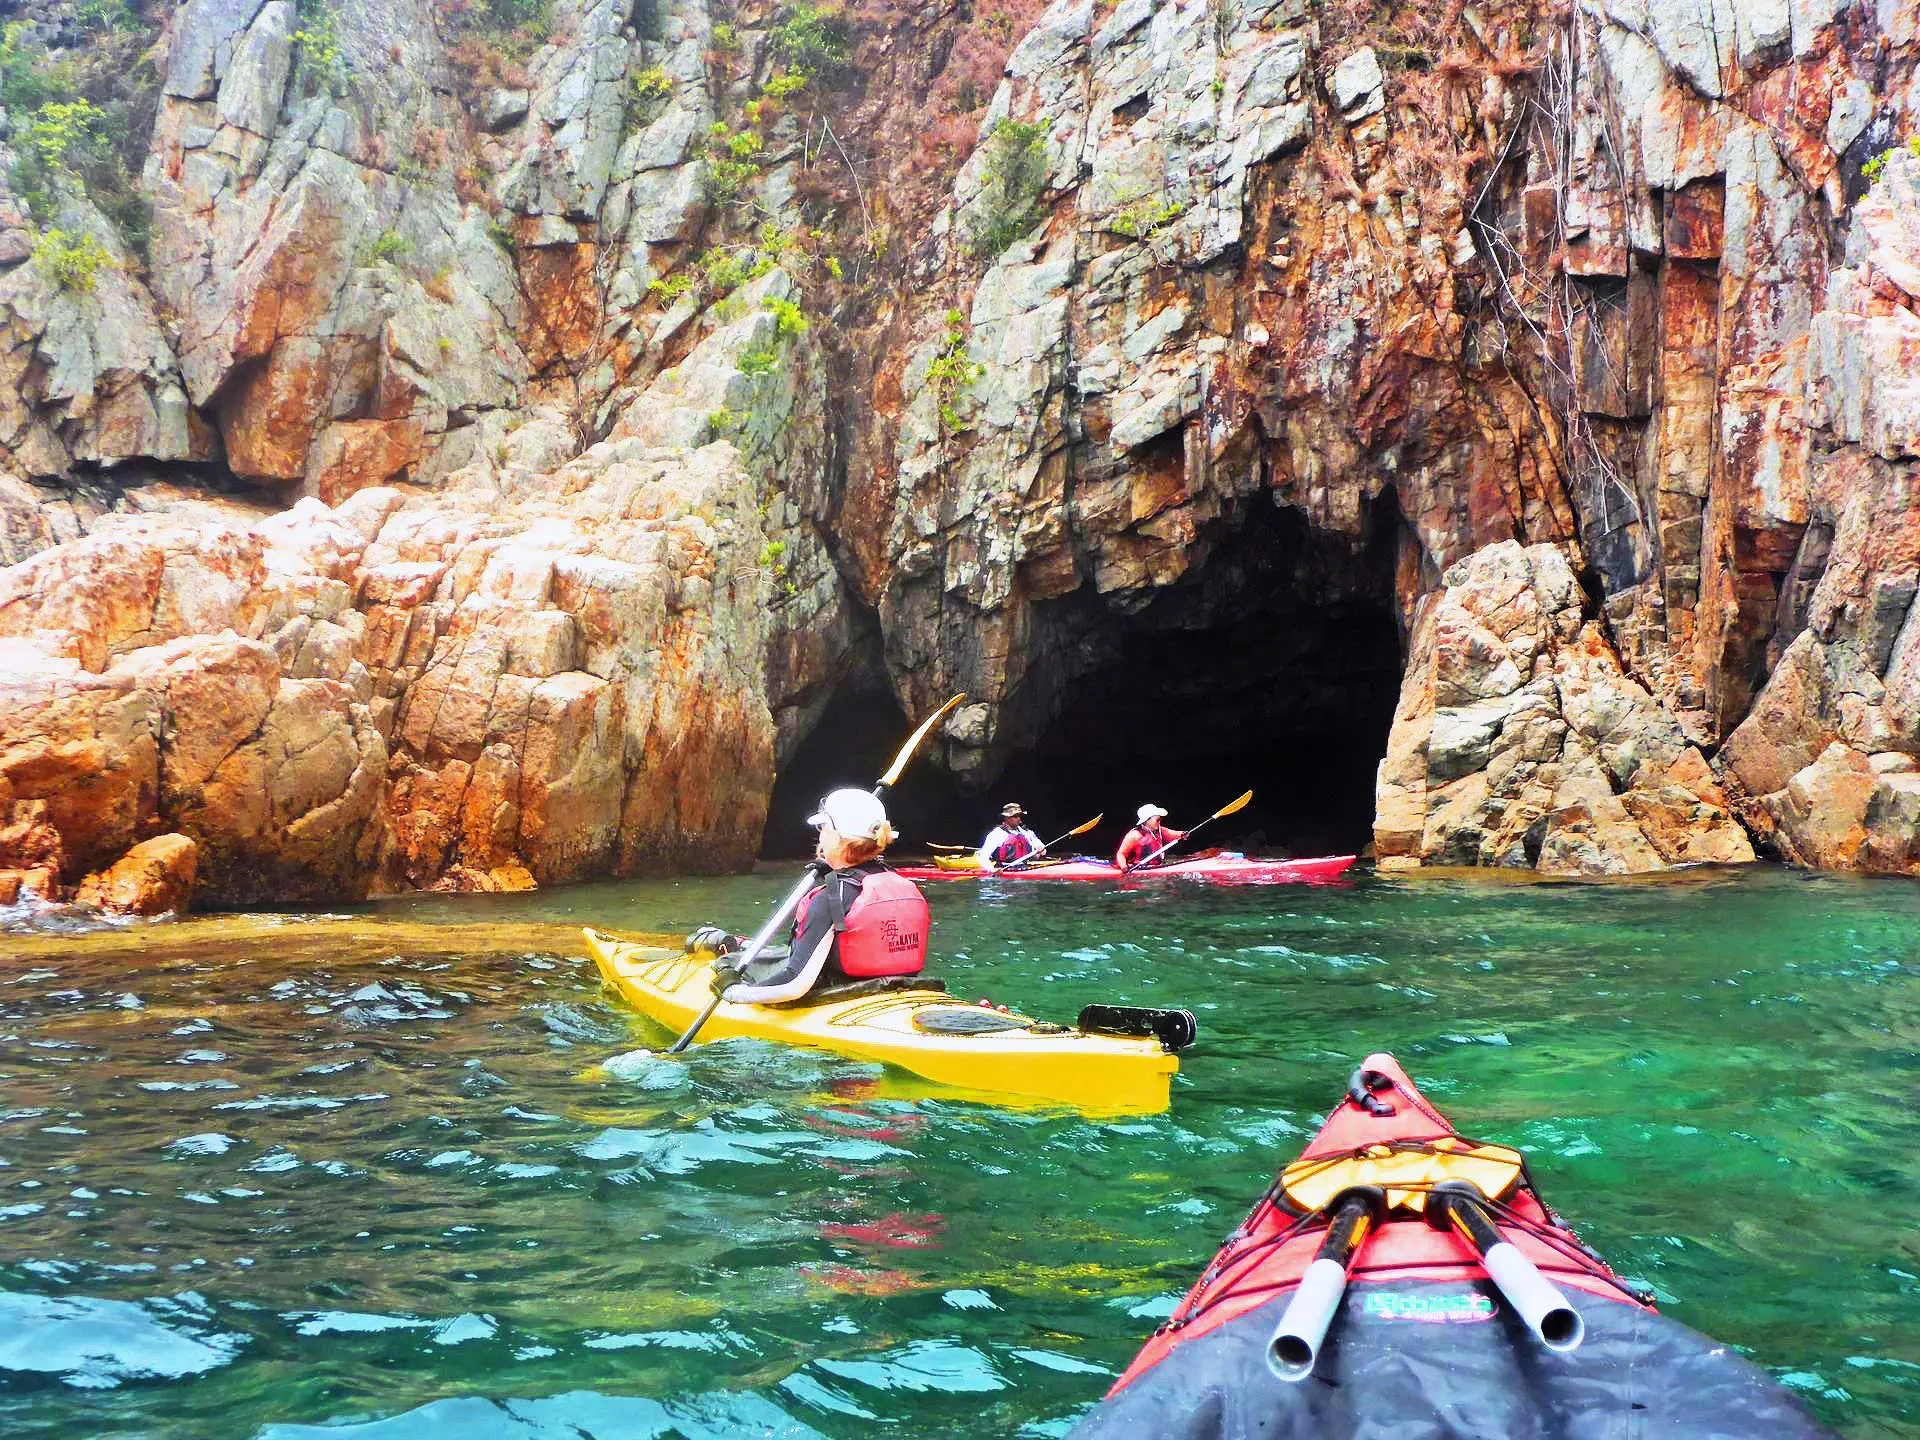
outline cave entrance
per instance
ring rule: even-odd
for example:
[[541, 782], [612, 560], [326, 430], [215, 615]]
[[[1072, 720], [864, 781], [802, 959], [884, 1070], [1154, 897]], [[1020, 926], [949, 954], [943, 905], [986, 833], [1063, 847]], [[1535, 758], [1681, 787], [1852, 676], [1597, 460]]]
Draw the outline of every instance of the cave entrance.
[[[862, 677], [843, 684], [775, 780], [761, 848], [762, 859], [803, 858], [812, 854], [816, 835], [806, 821], [823, 795], [837, 787], [870, 788], [894, 757], [917, 721], [910, 721], [892, 691], [877, 680]], [[901, 838], [898, 855], [924, 854], [929, 841], [967, 842], [973, 836], [980, 804], [961, 795], [950, 774], [937, 763], [938, 743], [930, 739], [885, 799], [890, 819]]]
[[[1299, 511], [1275, 506], [1263, 493], [1239, 522], [1216, 538], [1193, 578], [1160, 592], [1137, 613], [1123, 613], [1077, 594], [1061, 601], [1032, 683], [1058, 687], [1027, 712], [1045, 719], [981, 800], [976, 828], [1006, 799], [1021, 800], [1045, 839], [1102, 811], [1106, 823], [1074, 845], [1110, 854], [1141, 802], [1163, 805], [1175, 826], [1188, 827], [1250, 787], [1256, 794], [1248, 809], [1209, 826], [1203, 842], [1264, 853], [1303, 855], [1356, 852], [1371, 838], [1376, 769], [1385, 749], [1404, 665], [1393, 581], [1401, 519], [1390, 489], [1369, 511], [1362, 541], [1312, 530]], [[1060, 681], [1042, 672], [1050, 653], [1070, 660], [1078, 678]]]
[[[1208, 828], [1203, 842], [1268, 854], [1310, 855], [1359, 851], [1371, 838], [1376, 767], [1384, 752], [1404, 664], [1395, 601], [1395, 562], [1403, 522], [1390, 489], [1368, 511], [1362, 539], [1313, 530], [1299, 511], [1275, 505], [1264, 492], [1212, 538], [1194, 574], [1131, 611], [1086, 587], [1036, 611], [1032, 669], [1002, 707], [1000, 726], [1013, 742], [1002, 774], [983, 787], [970, 780], [966, 792], [939, 763], [931, 742], [887, 798], [903, 856], [923, 855], [929, 842], [977, 843], [1007, 799], [1018, 799], [1045, 839], [1104, 811], [1104, 825], [1065, 848], [1110, 855], [1143, 801], [1166, 807], [1175, 826], [1189, 826], [1250, 787], [1256, 794], [1249, 808]], [[868, 670], [845, 682], [776, 779], [761, 854], [769, 860], [805, 856], [814, 844], [806, 819], [822, 794], [840, 785], [870, 786], [913, 726], [890, 689]]]

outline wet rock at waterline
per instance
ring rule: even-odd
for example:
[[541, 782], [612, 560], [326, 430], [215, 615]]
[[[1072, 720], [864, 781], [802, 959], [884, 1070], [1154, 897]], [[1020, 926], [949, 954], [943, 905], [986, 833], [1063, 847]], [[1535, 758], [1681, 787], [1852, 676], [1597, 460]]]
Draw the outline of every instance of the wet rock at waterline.
[[[1910, 870], [1919, 749], [1920, 172], [1915, 0], [1789, 17], [1739, 2], [1681, 25], [1606, 3], [1364, 15], [1286, 0], [902, 14], [855, 4], [801, 86], [778, 9], [716, 19], [703, 0], [642, 8], [552, 0], [546, 25], [499, 35], [430, 4], [334, 0], [320, 37], [283, 1], [191, 0], [153, 23], [156, 65], [125, 80], [124, 192], [84, 165], [21, 170], [13, 116], [0, 181], [0, 637], [0, 867], [65, 892], [162, 832], [191, 838], [206, 898], [338, 897], [391, 886], [508, 889], [601, 873], [742, 863], [756, 848], [772, 779], [843, 693], [882, 686], [918, 715], [961, 688], [972, 696], [935, 757], [976, 788], [1044, 749], [1077, 696], [1112, 694], [1139, 653], [1263, 655], [1230, 698], [1185, 675], [1256, 748], [1297, 744], [1345, 701], [1397, 700], [1375, 796], [1383, 859], [1609, 875], [1768, 853], [1823, 866]], [[50, 0], [29, 36], [84, 69], [103, 41]]]
[[466, 874], [469, 888], [514, 888], [650, 866], [710, 869], [752, 858], [772, 777], [772, 720], [764, 682], [767, 618], [761, 556], [771, 534], [737, 451], [725, 441], [680, 454], [614, 440], [547, 475], [472, 477], [432, 495], [367, 489], [332, 510], [312, 499], [263, 519], [233, 507], [215, 522], [197, 500], [137, 517], [111, 516], [86, 537], [0, 573], [0, 628], [9, 678], [0, 689], [0, 772], [26, 841], [53, 835], [62, 877], [75, 881], [158, 829], [180, 830], [199, 846], [199, 893], [222, 902], [355, 895]]
[[1518, 866], [1558, 875], [1633, 874], [1685, 863], [1751, 861], [1755, 854], [1709, 764], [1675, 720], [1643, 686], [1625, 674], [1562, 549], [1505, 542], [1483, 549], [1448, 570], [1441, 589], [1423, 600], [1415, 621], [1407, 676], [1379, 779], [1375, 840], [1382, 867], [1403, 868], [1421, 864]]

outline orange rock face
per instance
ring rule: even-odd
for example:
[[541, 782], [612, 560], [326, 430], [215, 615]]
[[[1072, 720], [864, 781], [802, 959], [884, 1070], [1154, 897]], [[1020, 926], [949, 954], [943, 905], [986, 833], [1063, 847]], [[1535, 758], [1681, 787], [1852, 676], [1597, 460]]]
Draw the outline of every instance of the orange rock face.
[[[1920, 161], [1895, 144], [1920, 126], [1920, 30], [1910, 5], [1079, 6], [851, 8], [857, 77], [812, 99], [796, 159], [791, 114], [763, 97], [749, 118], [728, 61], [678, 45], [666, 96], [636, 107], [623, 78], [663, 59], [622, 8], [563, 0], [525, 82], [482, 101], [428, 0], [336, 7], [344, 94], [301, 80], [287, 6], [168, 6], [147, 187], [155, 209], [149, 280], [118, 255], [84, 303], [32, 264], [25, 210], [0, 182], [0, 563], [0, 863], [76, 883], [162, 831], [194, 840], [203, 894], [222, 900], [445, 884], [502, 887], [642, 868], [737, 864], [752, 851], [777, 755], [792, 753], [848, 675], [882, 674], [911, 712], [964, 688], [974, 701], [945, 742], [951, 769], [981, 783], [1033, 746], [1148, 621], [1177, 634], [1266, 602], [1279, 700], [1314, 690], [1294, 637], [1363, 605], [1408, 642], [1377, 792], [1376, 841], [1387, 862], [1525, 865], [1572, 875], [1744, 858], [1749, 840], [1809, 863], [1907, 869], [1908, 757], [1920, 754]], [[986, 114], [1032, 126], [1035, 194], [1009, 197], [980, 135]], [[253, 506], [135, 483], [181, 461], [256, 493]], [[62, 224], [114, 228], [78, 194]], [[772, 323], [784, 305], [811, 319], [805, 342]], [[765, 48], [764, 15], [740, 15], [748, 54]]]

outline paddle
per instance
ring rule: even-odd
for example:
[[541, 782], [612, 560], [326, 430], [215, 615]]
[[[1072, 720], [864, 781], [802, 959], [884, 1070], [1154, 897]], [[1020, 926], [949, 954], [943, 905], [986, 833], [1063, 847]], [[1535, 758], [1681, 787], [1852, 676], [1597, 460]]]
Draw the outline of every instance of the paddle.
[[1298, 1384], [1311, 1374], [1321, 1346], [1339, 1304], [1362, 1245], [1387, 1216], [1386, 1192], [1374, 1186], [1356, 1186], [1342, 1193], [1326, 1210], [1329, 1226], [1313, 1261], [1306, 1269], [1273, 1334], [1266, 1353], [1268, 1366], [1277, 1379]]
[[1027, 869], [1036, 855], [1043, 854], [1066, 839], [1075, 837], [1091, 830], [1101, 823], [1104, 818], [1103, 813], [1050, 841], [1045, 843], [1040, 850], [1001, 868], [1003, 871]]
[[[827, 868], [826, 862], [816, 859], [809, 862], [801, 878], [739, 955], [734, 968], [741, 970], [764, 949], [781, 927], [787, 923]], [[875, 785], [872, 793], [879, 799], [897, 781], [917, 749], [934, 727], [963, 702], [965, 695], [954, 696], [915, 730], [898, 753], [892, 764]], [[715, 1012], [722, 999], [722, 992], [717, 990], [709, 1003], [668, 1050], [667, 1054], [678, 1054], [684, 1051]]]
[[1254, 792], [1250, 789], [1197, 824], [1176, 840], [1169, 841], [1152, 854], [1130, 864], [1122, 873], [1128, 874], [1157, 860], [1177, 844], [1189, 839], [1207, 824], [1237, 812], [1250, 803]]

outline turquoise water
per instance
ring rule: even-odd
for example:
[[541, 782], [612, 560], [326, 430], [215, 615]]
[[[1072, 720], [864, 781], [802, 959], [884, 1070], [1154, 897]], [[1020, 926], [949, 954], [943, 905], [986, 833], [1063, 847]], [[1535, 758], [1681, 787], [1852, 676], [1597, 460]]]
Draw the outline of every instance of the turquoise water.
[[570, 926], [677, 932], [711, 918], [746, 929], [789, 883], [785, 871], [738, 879], [601, 886], [545, 895], [393, 903], [352, 917], [228, 917], [85, 936], [0, 937], [0, 1434], [381, 1437], [1059, 1435], [1099, 1396], [1372, 1048], [1391, 1049], [1467, 1132], [1525, 1146], [1547, 1198], [1627, 1275], [1656, 1289], [1668, 1314], [1747, 1350], [1849, 1437], [1920, 1435], [1920, 886], [1760, 871], [1629, 886], [1557, 886], [1427, 878], [1308, 890], [1020, 885], [935, 890], [936, 942], [950, 987], [1066, 1017], [1092, 999], [1191, 1006], [1203, 1026], [1164, 1115], [1116, 1121], [984, 1105], [915, 1089], [857, 1063], [741, 1040], [659, 1060], [662, 1036], [602, 999]]

